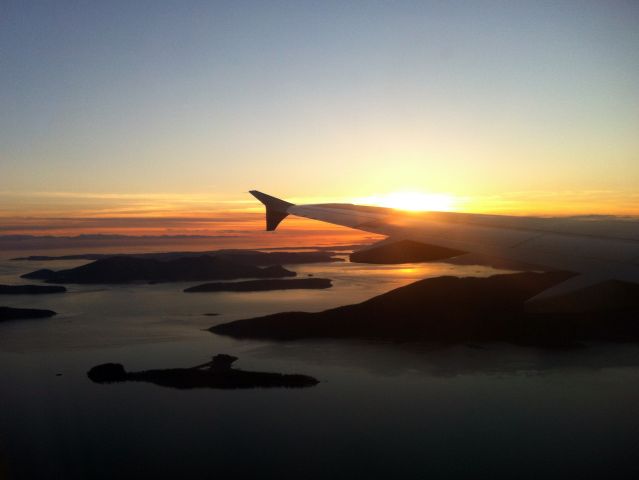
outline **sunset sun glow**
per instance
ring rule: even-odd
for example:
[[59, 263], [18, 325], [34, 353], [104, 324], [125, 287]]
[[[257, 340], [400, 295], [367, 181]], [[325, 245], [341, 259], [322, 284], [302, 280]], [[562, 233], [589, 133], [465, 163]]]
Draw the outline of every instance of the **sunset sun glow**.
[[368, 205], [379, 206], [408, 211], [450, 211], [455, 209], [458, 203], [453, 195], [417, 192], [394, 192], [388, 194], [373, 196], [357, 199], [356, 203], [360, 203]]

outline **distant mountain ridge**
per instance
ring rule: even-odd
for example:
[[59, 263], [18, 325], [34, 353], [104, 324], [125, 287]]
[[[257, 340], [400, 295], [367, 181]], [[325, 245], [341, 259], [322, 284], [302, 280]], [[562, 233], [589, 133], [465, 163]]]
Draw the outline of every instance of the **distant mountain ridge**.
[[13, 258], [14, 261], [42, 261], [65, 260], [95, 260], [118, 256], [119, 257], [130, 257], [160, 260], [169, 260], [187, 257], [195, 257], [206, 256], [226, 258], [240, 263], [263, 266], [282, 264], [295, 264], [342, 261], [342, 259], [334, 257], [330, 251], [291, 252], [284, 251], [266, 252], [258, 250], [238, 249], [222, 249], [209, 251], [189, 252], [180, 251], [176, 252], [115, 254], [89, 253], [57, 256], [37, 255]]
[[[133, 248], [137, 250], [143, 249], [156, 250], [182, 249], [186, 248], [206, 250], [215, 247], [219, 248], [232, 245], [240, 245], [260, 249], [268, 247], [268, 242], [264, 245], [259, 245], [263, 241], [258, 237], [253, 237], [244, 231], [226, 231], [218, 235], [141, 235], [107, 234], [53, 235], [8, 234], [0, 235], [0, 251], [25, 251], [30, 252], [60, 250], [76, 251], [80, 249], [88, 251], [108, 251], [107, 249], [123, 252]], [[344, 249], [344, 245], [337, 242], [334, 246], [320, 245], [308, 245], [307, 249], [326, 250], [333, 248]], [[268, 248], [272, 250], [288, 250], [299, 248], [295, 239], [290, 239], [291, 246]], [[368, 239], [363, 239], [361, 243], [368, 243]], [[0, 225], [1, 232], [4, 226]]]

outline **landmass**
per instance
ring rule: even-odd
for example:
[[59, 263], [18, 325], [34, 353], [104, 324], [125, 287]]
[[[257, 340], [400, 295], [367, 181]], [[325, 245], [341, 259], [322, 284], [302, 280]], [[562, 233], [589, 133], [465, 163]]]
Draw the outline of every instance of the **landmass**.
[[286, 312], [222, 324], [209, 328], [213, 333], [239, 338], [290, 340], [309, 338], [366, 338], [396, 341], [429, 341], [451, 343], [509, 342], [519, 344], [547, 346], [571, 346], [583, 341], [639, 341], [639, 286], [614, 281], [600, 288], [594, 287], [557, 301], [556, 304], [532, 310], [526, 306], [525, 301], [540, 292], [571, 277], [572, 273], [560, 272], [533, 273], [528, 272], [480, 278], [463, 278], [448, 276], [422, 280], [372, 298], [362, 303], [335, 308], [316, 313], [300, 312]]
[[442, 260], [458, 256], [464, 254], [465, 252], [457, 250], [425, 244], [409, 240], [401, 240], [396, 242], [375, 246], [356, 251], [350, 254], [350, 262], [378, 264], [392, 264], [422, 262]]
[[28, 319], [45, 318], [50, 317], [56, 315], [56, 312], [50, 310], [34, 309], [15, 308], [3, 306], [0, 306], [0, 321], [20, 319]]
[[229, 249], [198, 252], [174, 252], [152, 253], [108, 254], [91, 253], [56, 256], [49, 256], [37, 255], [13, 258], [14, 261], [43, 261], [66, 260], [98, 260], [113, 257], [129, 257], [167, 261], [180, 258], [208, 256], [222, 258], [244, 264], [259, 266], [265, 266], [283, 264], [299, 264], [343, 261], [343, 259], [334, 257], [332, 251], [319, 251], [291, 252], [284, 251], [270, 252], [265, 252], [257, 250]]
[[12, 295], [25, 294], [33, 295], [34, 294], [42, 294], [63, 293], [68, 290], [63, 286], [34, 285], [0, 285], [0, 294], [8, 294]]
[[142, 382], [149, 382], [157, 385], [179, 389], [208, 388], [224, 389], [275, 388], [279, 387], [296, 388], [310, 387], [319, 383], [318, 379], [305, 375], [246, 371], [232, 368], [232, 364], [236, 361], [238, 357], [222, 354], [218, 354], [212, 358], [211, 362], [188, 368], [177, 368], [150, 370], [135, 372], [127, 372], [122, 364], [114, 363], [103, 364], [92, 368], [87, 374], [92, 381], [98, 383], [111, 383], [131, 381]]
[[235, 282], [217, 282], [204, 284], [184, 289], [184, 292], [250, 292], [280, 290], [299, 289], [323, 289], [330, 288], [332, 284], [330, 279], [316, 278], [307, 278], [303, 279], [288, 279], [284, 280], [280, 279], [254, 280]]
[[40, 269], [21, 275], [21, 278], [29, 279], [48, 280], [49, 278], [53, 278], [56, 274], [56, 272], [50, 269]]
[[483, 255], [466, 253], [462, 251], [422, 243], [408, 240], [402, 240], [391, 243], [384, 243], [383, 245], [363, 246], [361, 250], [357, 250], [350, 254], [350, 261], [358, 263], [383, 264], [394, 264], [439, 261], [456, 265], [481, 265], [499, 269], [516, 271], [543, 270], [538, 267], [520, 262], [516, 262]]
[[149, 258], [142, 258], [126, 256], [107, 257], [79, 267], [57, 271], [42, 269], [23, 275], [22, 278], [44, 280], [49, 283], [102, 284], [115, 284], [139, 282], [155, 283], [185, 281], [228, 280], [243, 278], [272, 278], [293, 277], [297, 274], [278, 265], [266, 267], [261, 267], [218, 256], [201, 255], [192, 257], [184, 257], [165, 261]]

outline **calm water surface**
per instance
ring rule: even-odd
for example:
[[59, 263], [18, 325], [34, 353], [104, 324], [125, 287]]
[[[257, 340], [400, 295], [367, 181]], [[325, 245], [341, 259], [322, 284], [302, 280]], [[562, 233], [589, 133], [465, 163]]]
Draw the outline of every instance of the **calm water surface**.
[[[334, 279], [334, 287], [328, 290], [186, 294], [181, 291], [195, 283], [113, 286], [68, 286], [69, 294], [0, 297], [1, 305], [53, 309], [60, 314], [50, 319], [0, 323], [0, 466], [8, 478], [208, 478], [234, 476], [238, 478], [583, 478], [639, 478], [639, 347], [595, 345], [578, 351], [554, 352], [497, 345], [438, 348], [431, 345], [325, 341], [290, 342], [236, 341], [206, 331], [212, 324], [286, 310], [314, 311], [360, 301], [421, 278], [444, 275], [490, 275], [495, 269], [442, 264], [381, 266], [334, 263], [290, 267], [301, 274]], [[87, 379], [86, 370], [102, 362], [120, 362], [130, 371], [153, 368], [186, 367], [202, 363], [218, 352], [238, 355], [238, 368], [313, 375], [322, 382], [316, 387], [299, 390], [178, 390], [140, 383], [97, 385]], [[0, 261], [0, 283], [24, 283], [17, 276], [39, 268], [68, 268], [84, 261], [31, 262]]]

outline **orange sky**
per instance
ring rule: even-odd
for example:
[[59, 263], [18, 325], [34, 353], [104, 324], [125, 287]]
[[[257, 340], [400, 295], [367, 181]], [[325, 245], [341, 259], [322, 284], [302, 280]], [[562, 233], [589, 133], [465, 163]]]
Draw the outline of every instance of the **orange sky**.
[[[635, 2], [500, 2], [399, 2], [372, 2], [364, 7], [357, 2], [295, 2], [286, 6], [262, 2], [204, 2], [195, 9], [181, 3], [156, 4], [152, 10], [132, 1], [115, 7], [109, 2], [67, 5], [56, 2], [14, 2], [3, 9], [3, 56], [0, 74], [0, 234], [72, 235], [83, 233], [226, 235], [251, 235], [260, 230], [259, 204], [245, 192], [254, 188], [296, 203], [347, 202], [517, 215], [558, 215], [591, 214], [639, 215], [639, 4]], [[315, 231], [317, 236], [348, 235], [331, 226], [287, 220], [284, 232]], [[418, 206], [392, 196], [411, 192]]]
[[[373, 237], [365, 233], [291, 216], [284, 221], [277, 233], [265, 232], [263, 207], [248, 194], [241, 194], [225, 201], [214, 195], [190, 195], [168, 194], [164, 195], [90, 194], [40, 193], [32, 196], [4, 195], [5, 201], [0, 209], [0, 235], [24, 234], [35, 235], [74, 236], [82, 234], [103, 234], [167, 236], [177, 235], [212, 236], [219, 245], [240, 247], [344, 244], [367, 242]], [[581, 193], [567, 191], [558, 193], [538, 192], [520, 192], [480, 197], [464, 197], [447, 194], [403, 193], [380, 194], [356, 198], [287, 198], [297, 203], [341, 201], [397, 207], [407, 206], [442, 207], [446, 210], [488, 213], [552, 215], [599, 214], [639, 215], [639, 195], [623, 197], [613, 192], [598, 191]]]

